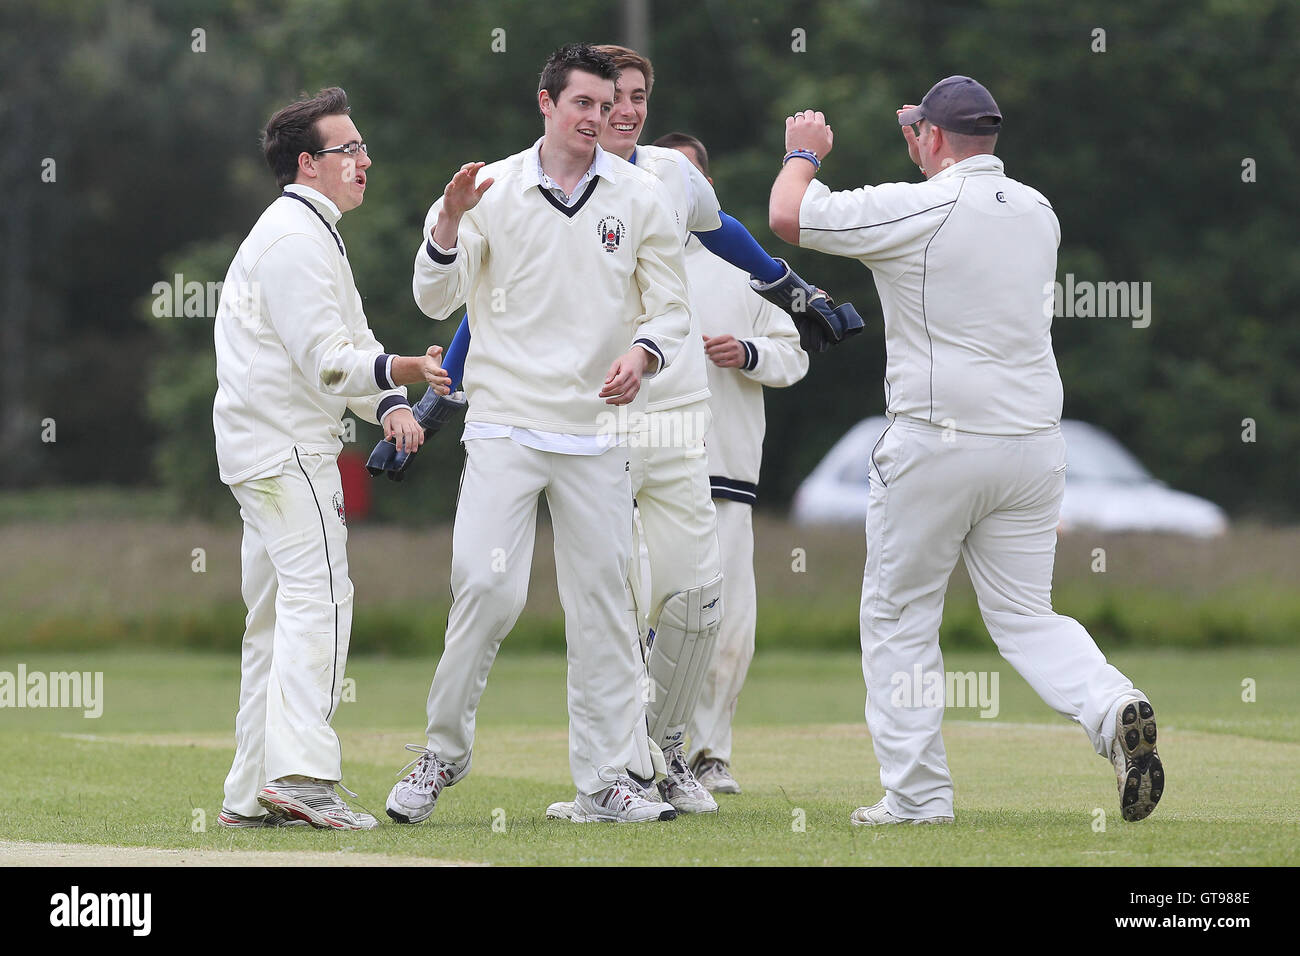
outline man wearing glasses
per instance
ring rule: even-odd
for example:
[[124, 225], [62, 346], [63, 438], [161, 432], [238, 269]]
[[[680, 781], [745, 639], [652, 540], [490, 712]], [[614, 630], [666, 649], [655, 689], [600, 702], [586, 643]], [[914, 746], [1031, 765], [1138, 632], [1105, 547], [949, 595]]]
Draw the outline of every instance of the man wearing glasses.
[[927, 180], [832, 192], [815, 177], [834, 140], [822, 114], [807, 110], [786, 119], [786, 157], [770, 196], [770, 227], [790, 243], [859, 260], [872, 271], [881, 300], [885, 328], [887, 412], [892, 422], [872, 453], [861, 627], [868, 724], [885, 793], [883, 799], [850, 815], [856, 826], [953, 822], [953, 788], [941, 734], [943, 703], [923, 699], [917, 684], [945, 686], [939, 632], [945, 589], [960, 553], [969, 572], [987, 628], [1001, 653], [1052, 708], [1082, 726], [1096, 751], [1115, 764], [1123, 819], [1138, 821], [1152, 813], [1165, 788], [1153, 710], [1145, 695], [1108, 661], [1079, 622], [1054, 612], [1050, 598], [1056, 534], [1065, 481], [1066, 451], [1059, 427], [1063, 394], [1050, 337], [1059, 224], [1049, 202], [1037, 191], [1006, 176], [994, 149], [1003, 118], [988, 89], [967, 76], [951, 76], [936, 83], [919, 104], [896, 111], [910, 158]]
[[345, 91], [333, 87], [278, 111], [268, 122], [263, 153], [283, 192], [265, 211], [239, 249], [226, 276], [215, 326], [218, 387], [213, 414], [219, 472], [238, 502], [243, 521], [242, 592], [247, 605], [235, 758], [226, 782], [220, 824], [229, 827], [306, 826], [351, 830], [375, 828], [375, 817], [349, 809], [333, 788], [341, 779], [341, 748], [330, 722], [339, 702], [349, 642], [353, 595], [347, 569], [345, 511], [337, 458], [342, 446], [342, 417], [346, 409], [383, 428], [402, 450], [414, 451], [424, 439], [401, 386], [425, 381], [445, 395], [450, 383], [437, 362], [441, 350], [432, 346], [424, 356], [389, 355], [370, 331], [337, 225], [342, 215], [362, 204], [371, 159], [351, 118]]

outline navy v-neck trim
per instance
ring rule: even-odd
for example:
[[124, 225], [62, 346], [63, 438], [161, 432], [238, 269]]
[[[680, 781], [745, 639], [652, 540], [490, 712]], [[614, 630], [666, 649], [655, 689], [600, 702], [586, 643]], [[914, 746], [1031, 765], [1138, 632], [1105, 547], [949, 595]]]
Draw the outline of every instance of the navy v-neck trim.
[[340, 238], [334, 230], [310, 201], [304, 197], [294, 193], [284, 190], [282, 196], [294, 199], [306, 205], [311, 211], [322, 223], [335, 241], [341, 254], [346, 259], [346, 253]]
[[571, 219], [578, 213], [591, 197], [600, 178], [594, 176], [580, 199], [570, 207], [566, 205], [554, 196], [552, 192], [539, 184], [537, 187], [545, 199], [558, 210]]

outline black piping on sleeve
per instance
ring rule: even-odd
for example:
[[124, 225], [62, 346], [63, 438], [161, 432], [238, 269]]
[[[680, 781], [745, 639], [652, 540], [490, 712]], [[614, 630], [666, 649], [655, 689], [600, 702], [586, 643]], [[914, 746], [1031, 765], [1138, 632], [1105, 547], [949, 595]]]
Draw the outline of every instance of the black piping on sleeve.
[[445, 254], [438, 251], [433, 244], [432, 241], [427, 239], [425, 249], [430, 258], [435, 262], [444, 265], [452, 264], [456, 258], [456, 253]]
[[657, 371], [662, 371], [667, 365], [662, 352], [658, 346], [652, 341], [646, 338], [639, 338], [633, 341], [633, 346], [640, 345], [652, 352], [658, 359], [659, 364]]
[[389, 395], [382, 399], [378, 404], [376, 410], [376, 417], [381, 423], [385, 414], [391, 409], [399, 406], [409, 408], [410, 406], [408, 401], [400, 395]]

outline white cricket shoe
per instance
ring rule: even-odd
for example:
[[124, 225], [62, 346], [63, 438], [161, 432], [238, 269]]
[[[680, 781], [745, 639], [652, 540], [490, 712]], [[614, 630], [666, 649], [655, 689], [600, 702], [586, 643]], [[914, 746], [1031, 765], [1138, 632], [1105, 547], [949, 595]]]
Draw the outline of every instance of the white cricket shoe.
[[[576, 823], [599, 822], [628, 823], [666, 821], [674, 819], [678, 811], [667, 805], [648, 801], [640, 787], [625, 774], [616, 778], [612, 785], [593, 795], [577, 794], [568, 819]], [[547, 809], [547, 816], [554, 819], [551, 812], [565, 805], [553, 804]]]
[[1149, 702], [1132, 697], [1120, 706], [1116, 719], [1115, 736], [1111, 751], [1111, 760], [1116, 772], [1123, 820], [1137, 822], [1149, 816], [1161, 798], [1165, 783], [1163, 766], [1156, 749], [1157, 728], [1153, 709]]
[[219, 825], [226, 828], [264, 828], [307, 827], [311, 825], [305, 820], [281, 816], [276, 814], [268, 813], [258, 816], [245, 816], [229, 810], [223, 807], [218, 818]]
[[742, 789], [731, 773], [727, 762], [715, 757], [697, 757], [693, 760], [691, 769], [700, 785], [712, 793], [740, 794]]
[[[662, 803], [659, 792], [652, 779], [647, 781], [628, 770], [627, 776], [645, 801], [652, 804]], [[572, 820], [576, 811], [576, 801], [560, 801], [548, 805], [545, 815], [547, 819], [555, 819]]]
[[680, 744], [664, 750], [664, 756], [667, 769], [667, 778], [658, 783], [658, 790], [663, 799], [679, 811], [685, 813], [702, 813], [717, 812], [718, 805], [708, 790], [703, 787], [692, 772], [686, 762], [683, 748]]
[[871, 807], [858, 807], [851, 815], [850, 820], [851, 824], [859, 826], [867, 826], [901, 824], [923, 825], [930, 824], [950, 824], [954, 822], [954, 817], [941, 815], [913, 819], [898, 817], [886, 808], [883, 799]]
[[441, 791], [460, 777], [455, 768], [442, 760], [432, 751], [420, 745], [408, 744], [406, 750], [421, 754], [398, 773], [404, 773], [414, 767], [412, 771], [396, 783], [391, 790], [386, 803], [386, 814], [397, 823], [414, 824], [422, 822], [432, 814]]
[[545, 815], [547, 819], [567, 820], [572, 821], [576, 810], [576, 801], [560, 801], [548, 805]]
[[337, 793], [333, 782], [303, 777], [298, 780], [280, 779], [269, 783], [258, 792], [257, 801], [271, 814], [293, 820], [303, 820], [315, 828], [341, 830], [369, 830], [378, 827], [378, 822], [372, 814], [352, 810]]

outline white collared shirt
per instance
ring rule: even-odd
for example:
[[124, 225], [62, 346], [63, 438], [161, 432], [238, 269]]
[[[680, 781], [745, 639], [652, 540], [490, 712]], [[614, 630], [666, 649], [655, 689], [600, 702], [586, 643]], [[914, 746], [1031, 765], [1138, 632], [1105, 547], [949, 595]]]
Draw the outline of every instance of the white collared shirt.
[[592, 164], [581, 178], [571, 194], [565, 193], [561, 186], [548, 176], [541, 164], [540, 153], [540, 146], [544, 137], [536, 141], [534, 149], [538, 179], [538, 184], [550, 191], [567, 206], [572, 207], [581, 197], [587, 184], [597, 175], [596, 168], [604, 154], [598, 144]]
[[1038, 191], [1005, 176], [1002, 160], [988, 153], [958, 161], [922, 183], [892, 183], [833, 192], [817, 179], [810, 184], [800, 205], [800, 246], [859, 260], [872, 271], [883, 311], [887, 360], [885, 386], [887, 411], [956, 430], [986, 434], [1025, 434], [1059, 424], [1062, 406], [1062, 387], [1051, 344], [1052, 293], [1061, 228], [1049, 203]]

